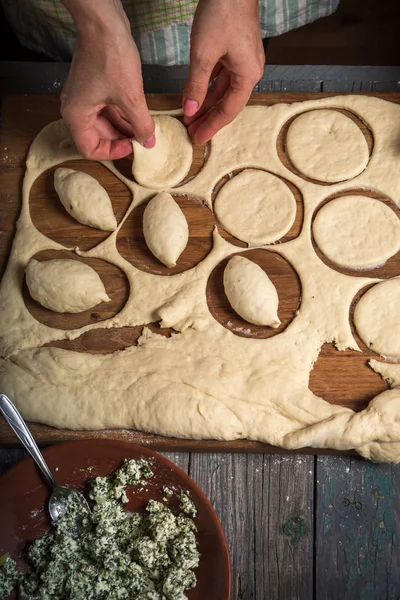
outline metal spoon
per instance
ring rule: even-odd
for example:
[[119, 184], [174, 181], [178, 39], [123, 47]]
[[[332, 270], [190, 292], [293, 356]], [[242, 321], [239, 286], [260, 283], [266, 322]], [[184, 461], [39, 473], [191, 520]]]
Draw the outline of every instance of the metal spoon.
[[68, 503], [72, 496], [79, 500], [90, 516], [90, 509], [86, 499], [82, 494], [70, 488], [60, 485], [56, 482], [24, 420], [11, 400], [5, 394], [0, 394], [0, 410], [6, 420], [44, 475], [48, 483], [53, 489], [49, 502], [49, 511], [52, 522], [54, 523], [66, 512]]

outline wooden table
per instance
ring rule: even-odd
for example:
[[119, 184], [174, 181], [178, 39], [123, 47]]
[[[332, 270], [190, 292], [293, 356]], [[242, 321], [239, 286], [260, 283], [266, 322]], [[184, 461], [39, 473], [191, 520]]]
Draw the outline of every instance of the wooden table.
[[[400, 596], [400, 554], [399, 550], [400, 488], [400, 467], [389, 465], [374, 465], [357, 457], [263, 454], [185, 453], [166, 454], [195, 480], [209, 497], [218, 514], [226, 533], [231, 551], [233, 571], [233, 600], [397, 600]], [[380, 67], [268, 67], [256, 91], [335, 91], [395, 91], [399, 89], [400, 69]], [[64, 64], [6, 64], [0, 67], [0, 93], [56, 93], [63, 83], [69, 67]], [[179, 92], [187, 72], [186, 68], [151, 68], [144, 70], [145, 88], [148, 92]], [[4, 471], [24, 455], [22, 450], [15, 448], [0, 449], [0, 472]]]

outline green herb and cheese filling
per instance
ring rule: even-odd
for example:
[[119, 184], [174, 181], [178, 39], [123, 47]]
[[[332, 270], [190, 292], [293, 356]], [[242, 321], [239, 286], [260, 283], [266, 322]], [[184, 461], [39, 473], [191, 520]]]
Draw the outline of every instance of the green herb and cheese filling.
[[18, 588], [21, 600], [45, 600], [186, 600], [186, 591], [196, 586], [194, 570], [198, 565], [200, 556], [197, 548], [195, 523], [192, 518], [196, 516], [196, 508], [186, 492], [180, 492], [180, 512], [174, 512], [166, 505], [154, 500], [148, 502], [145, 515], [127, 511], [123, 506], [128, 502], [125, 487], [142, 484], [154, 474], [146, 461], [125, 460], [121, 467], [109, 477], [97, 477], [91, 484], [90, 498], [93, 502], [92, 514], [87, 513], [80, 502], [72, 497], [66, 512], [43, 537], [32, 543], [27, 554], [33, 569], [28, 573], [18, 573], [14, 560], [7, 555], [0, 557], [0, 599], [7, 598], [14, 587]]

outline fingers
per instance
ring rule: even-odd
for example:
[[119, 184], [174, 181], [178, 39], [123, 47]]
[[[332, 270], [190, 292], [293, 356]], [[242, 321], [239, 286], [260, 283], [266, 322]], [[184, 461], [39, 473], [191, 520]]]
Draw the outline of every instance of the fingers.
[[196, 128], [196, 123], [193, 123], [189, 131], [193, 136], [195, 143], [203, 144], [210, 140], [218, 131], [230, 123], [241, 111], [244, 107], [252, 91], [253, 87], [252, 81], [235, 75], [231, 75], [229, 86], [223, 98], [210, 112], [205, 115], [200, 124]]
[[230, 84], [230, 74], [225, 70], [220, 70], [218, 75], [208, 90], [203, 103], [197, 113], [192, 117], [186, 117], [184, 121], [186, 125], [190, 125], [193, 123], [197, 123], [198, 119], [222, 99]]
[[202, 105], [207, 93], [209, 83], [213, 70], [216, 65], [216, 61], [206, 58], [202, 55], [197, 57], [191, 56], [189, 73], [183, 93], [183, 105], [184, 115], [187, 117], [193, 117]]
[[132, 153], [132, 144], [130, 140], [126, 138], [122, 138], [124, 139], [112, 140], [100, 139], [97, 146], [92, 150], [90, 158], [94, 160], [117, 160], [125, 157]]
[[125, 105], [121, 108], [115, 105], [88, 107], [77, 107], [64, 100], [61, 105], [62, 115], [70, 129], [77, 147], [83, 157], [98, 160], [114, 160], [129, 155], [132, 151], [131, 139], [134, 137], [147, 148], [155, 146], [154, 124], [147, 107], [144, 94], [140, 94], [138, 98], [134, 98], [131, 104], [125, 101]]
[[124, 115], [129, 123], [133, 132], [133, 135], [137, 141], [147, 148], [152, 148], [155, 144], [155, 125], [148, 109], [145, 97], [143, 91], [141, 91], [134, 96], [119, 102], [119, 105], [122, 110]]
[[108, 119], [115, 129], [122, 133], [125, 137], [132, 138], [134, 137], [134, 133], [132, 128], [129, 122], [122, 111], [116, 106], [109, 105], [102, 112], [103, 116]]
[[70, 129], [72, 136], [79, 151], [84, 158], [96, 160], [115, 160], [126, 156], [130, 154], [132, 150], [131, 141], [114, 128], [108, 119], [98, 114], [98, 110], [92, 114], [81, 111], [74, 111], [70, 113], [67, 109], [63, 114], [65, 120]]
[[203, 114], [202, 116], [197, 119], [190, 125], [189, 124], [188, 130], [190, 137], [194, 139], [197, 131], [202, 123], [204, 123], [208, 116], [207, 114]]

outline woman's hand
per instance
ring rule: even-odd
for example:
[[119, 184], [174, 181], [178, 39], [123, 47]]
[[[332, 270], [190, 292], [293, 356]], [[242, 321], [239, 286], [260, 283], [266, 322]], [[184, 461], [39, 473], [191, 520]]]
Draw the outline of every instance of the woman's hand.
[[[255, 85], [262, 76], [265, 59], [259, 21], [258, 0], [199, 0], [192, 28], [190, 70], [183, 96], [183, 107], [185, 115], [185, 124], [189, 125], [189, 132], [197, 143], [204, 143], [212, 138], [214, 134], [234, 119], [244, 107]], [[209, 88], [210, 79], [215, 79]]]
[[77, 36], [75, 50], [68, 79], [61, 95], [61, 113], [70, 130], [78, 149], [85, 158], [100, 160], [123, 158], [132, 152], [131, 138], [135, 138], [146, 147], [153, 147], [155, 143], [154, 124], [149, 112], [143, 90], [140, 58], [135, 44], [132, 38], [128, 21], [119, 0], [77, 2], [73, 0], [64, 0], [64, 4], [71, 13], [77, 26]]

